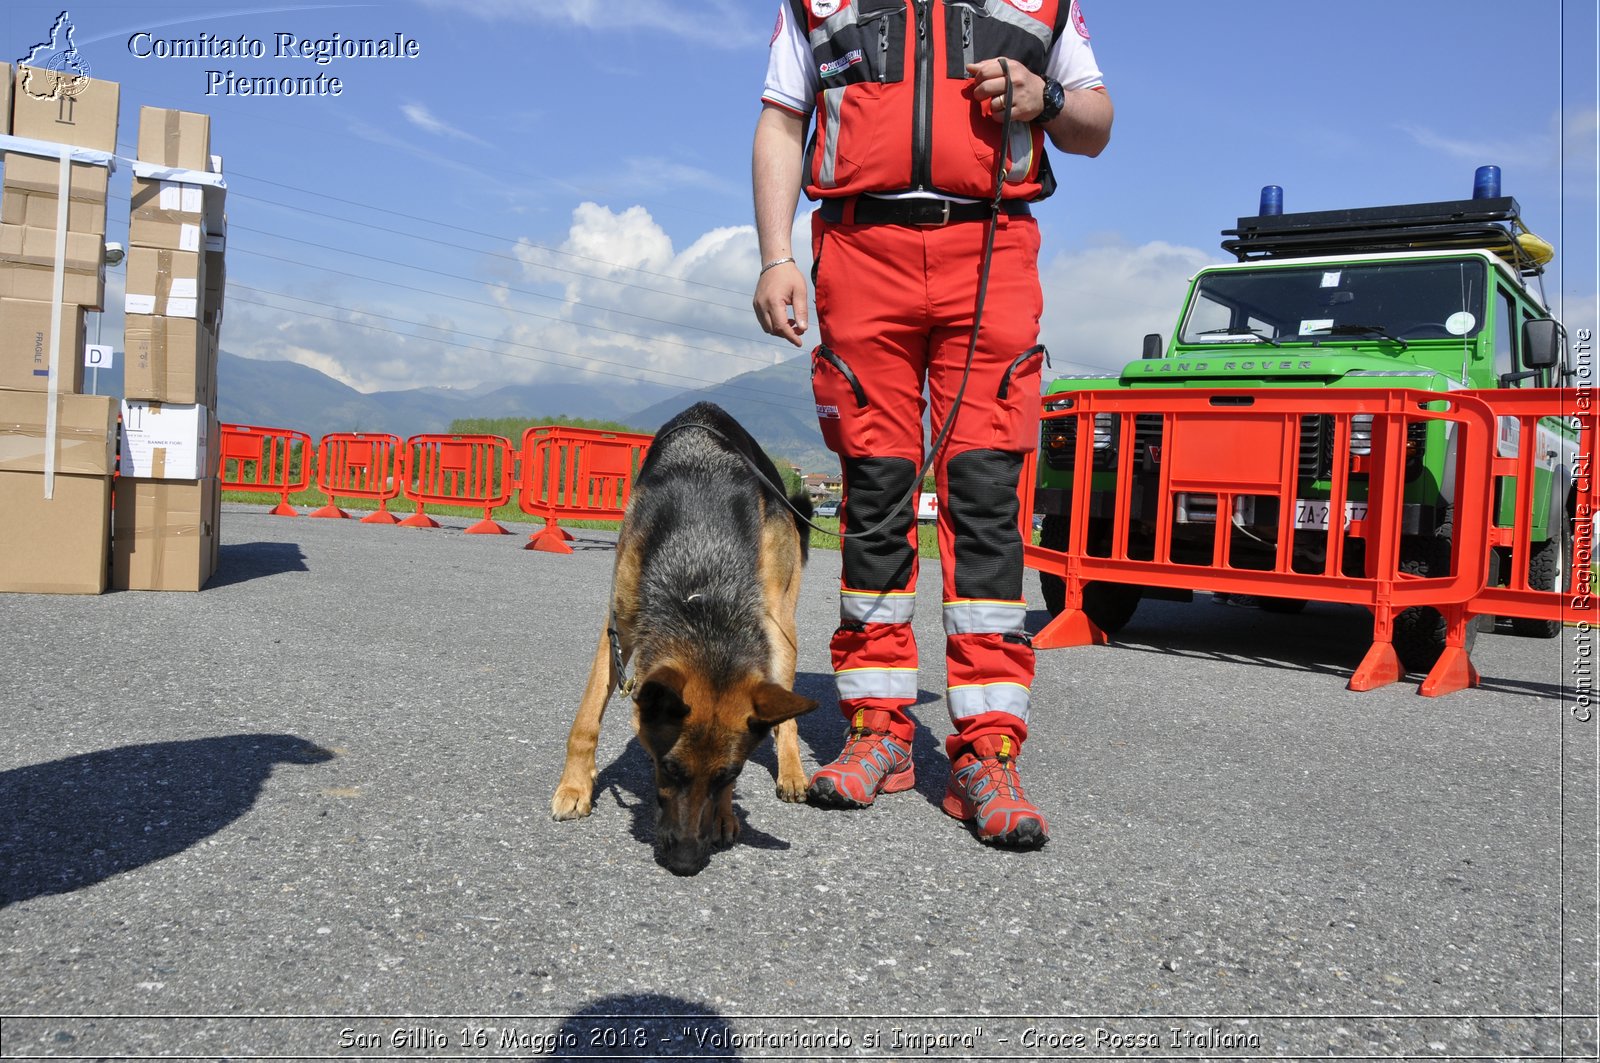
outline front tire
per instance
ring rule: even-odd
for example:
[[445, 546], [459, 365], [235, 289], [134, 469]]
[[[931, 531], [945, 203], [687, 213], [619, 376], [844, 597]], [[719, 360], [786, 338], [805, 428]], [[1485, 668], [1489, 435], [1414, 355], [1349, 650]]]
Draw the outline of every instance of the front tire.
[[[1097, 582], [1085, 584], [1083, 596], [1083, 611], [1100, 630], [1108, 635], [1116, 634], [1131, 620], [1142, 599], [1142, 586]], [[1040, 528], [1040, 545], [1051, 550], [1065, 550], [1068, 540], [1068, 518], [1064, 515], [1045, 515]], [[1040, 590], [1051, 617], [1059, 615], [1065, 608], [1065, 580], [1051, 574], [1040, 572]]]
[[[1565, 526], [1561, 534], [1552, 536], [1544, 542], [1535, 546], [1529, 560], [1529, 589], [1543, 591], [1563, 590], [1571, 563], [1573, 537], [1570, 522], [1563, 522]], [[1523, 637], [1550, 639], [1558, 637], [1562, 626], [1559, 620], [1542, 620], [1513, 617], [1510, 627], [1511, 633]]]
[[[1393, 645], [1407, 672], [1426, 673], [1431, 670], [1445, 649], [1448, 624], [1442, 612], [1427, 606], [1415, 606], [1402, 611], [1395, 616], [1393, 624]], [[1444, 525], [1433, 538], [1409, 537], [1402, 544], [1401, 571], [1426, 578], [1448, 575], [1450, 570], [1450, 525]], [[1476, 640], [1477, 622], [1469, 617], [1465, 634], [1464, 647], [1469, 653]]]

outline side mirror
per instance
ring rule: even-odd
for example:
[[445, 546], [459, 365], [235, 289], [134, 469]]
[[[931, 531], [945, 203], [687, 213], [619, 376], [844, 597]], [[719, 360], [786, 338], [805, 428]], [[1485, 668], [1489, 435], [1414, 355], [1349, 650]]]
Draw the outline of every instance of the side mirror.
[[1143, 339], [1142, 359], [1147, 360], [1160, 359], [1164, 353], [1164, 344], [1160, 333], [1151, 333], [1145, 335]]
[[1566, 333], [1560, 322], [1549, 318], [1524, 321], [1522, 329], [1522, 350], [1524, 367], [1531, 369], [1548, 369], [1558, 365], [1566, 345]]

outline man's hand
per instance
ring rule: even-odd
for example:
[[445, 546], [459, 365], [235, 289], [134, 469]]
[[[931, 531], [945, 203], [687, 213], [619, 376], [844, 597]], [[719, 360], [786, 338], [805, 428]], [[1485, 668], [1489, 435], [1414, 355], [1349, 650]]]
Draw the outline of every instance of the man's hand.
[[966, 71], [973, 80], [972, 97], [982, 105], [986, 114], [998, 123], [1005, 120], [1005, 96], [1008, 78], [1012, 88], [1012, 122], [1027, 123], [1042, 113], [1044, 105], [1043, 94], [1044, 80], [1031, 72], [1019, 61], [1008, 58], [1004, 73], [999, 59], [990, 59], [966, 65]]
[[808, 286], [802, 273], [795, 263], [789, 262], [767, 270], [760, 276], [752, 304], [759, 324], [766, 333], [784, 339], [798, 347], [807, 328], [806, 314]]

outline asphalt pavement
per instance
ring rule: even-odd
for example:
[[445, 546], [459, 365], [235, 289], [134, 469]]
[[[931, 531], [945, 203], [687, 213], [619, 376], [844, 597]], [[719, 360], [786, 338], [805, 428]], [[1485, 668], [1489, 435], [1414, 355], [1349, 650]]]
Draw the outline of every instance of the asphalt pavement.
[[[1023, 778], [1053, 828], [1048, 847], [1022, 855], [985, 848], [940, 811], [946, 730], [937, 570], [924, 562], [916, 624], [923, 650], [915, 788], [855, 813], [784, 804], [774, 796], [771, 744], [759, 750], [737, 785], [743, 836], [696, 877], [676, 878], [654, 862], [652, 777], [619, 695], [602, 727], [594, 814], [579, 822], [552, 822], [548, 806], [606, 605], [614, 535], [581, 531], [572, 556], [522, 550], [523, 538], [373, 526], [226, 508], [220, 572], [201, 594], [113, 593], [98, 597], [0, 596], [0, 1057], [865, 1058], [1593, 1057], [1596, 1049], [1596, 726], [1574, 694], [1589, 633], [1544, 642], [1485, 634], [1474, 651], [1483, 686], [1435, 700], [1418, 696], [1416, 679], [1359, 695], [1343, 688], [1365, 649], [1371, 621], [1353, 608], [1314, 604], [1294, 617], [1216, 603], [1146, 603], [1113, 646], [1041, 652]], [[801, 592], [799, 690], [824, 705], [799, 723], [807, 770], [834, 757], [842, 738], [826, 648], [837, 617], [837, 554], [815, 552]], [[1047, 620], [1030, 573], [1031, 627]]]

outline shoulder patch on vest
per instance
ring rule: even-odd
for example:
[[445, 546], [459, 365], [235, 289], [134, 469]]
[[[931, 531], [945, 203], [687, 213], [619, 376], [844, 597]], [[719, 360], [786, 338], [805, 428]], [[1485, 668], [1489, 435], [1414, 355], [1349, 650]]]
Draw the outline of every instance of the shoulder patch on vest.
[[1071, 4], [1070, 19], [1075, 30], [1085, 41], [1091, 38], [1077, 0], [1073, 0]]

